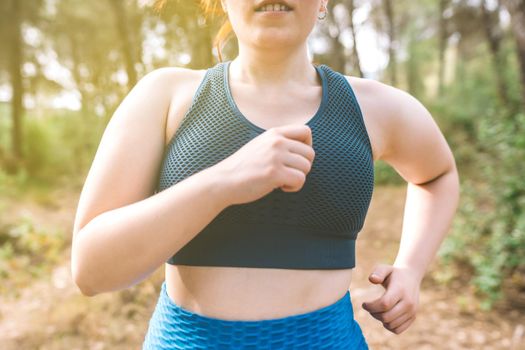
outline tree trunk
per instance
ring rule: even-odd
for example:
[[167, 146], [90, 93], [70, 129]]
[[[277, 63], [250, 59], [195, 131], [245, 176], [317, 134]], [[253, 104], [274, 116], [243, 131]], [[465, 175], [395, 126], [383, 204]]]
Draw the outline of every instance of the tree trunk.
[[419, 64], [418, 59], [415, 54], [416, 40], [416, 33], [410, 33], [409, 41], [407, 46], [408, 54], [408, 58], [406, 62], [406, 68], [408, 91], [410, 94], [418, 98], [421, 96], [423, 89], [420, 83]]
[[502, 104], [507, 105], [509, 101], [508, 94], [508, 89], [505, 81], [504, 74], [499, 73], [505, 71], [506, 64], [500, 49], [501, 47], [501, 28], [499, 22], [499, 17], [500, 7], [498, 6], [492, 14], [487, 8], [487, 1], [483, 0], [480, 5], [482, 14], [482, 21], [488, 45], [490, 50], [494, 74], [498, 89], [498, 95]]
[[11, 111], [12, 115], [12, 148], [14, 157], [17, 164], [21, 162], [24, 157], [22, 147], [23, 142], [22, 127], [23, 105], [23, 95], [22, 74], [21, 69], [23, 53], [23, 42], [21, 30], [22, 17], [21, 4], [20, 0], [9, 0], [10, 24], [11, 35], [8, 43], [10, 55], [9, 55], [9, 71], [12, 89]]
[[90, 110], [88, 100], [88, 95], [87, 91], [83, 87], [83, 81], [80, 71], [81, 58], [78, 52], [78, 42], [73, 36], [69, 36], [68, 39], [71, 52], [72, 64], [71, 70], [70, 70], [77, 89], [79, 92], [81, 101], [81, 114], [84, 119], [87, 120], [90, 114]]
[[357, 39], [354, 22], [353, 18], [355, 7], [354, 0], [349, 0], [349, 23], [351, 31], [351, 34], [353, 42], [352, 55], [355, 68], [355, 69], [358, 73], [360, 77], [364, 77], [360, 62], [357, 45]]
[[333, 15], [334, 11], [333, 10], [337, 3], [334, 1], [329, 1], [327, 9], [328, 13], [326, 20], [328, 27], [333, 26], [338, 29], [335, 35], [331, 35], [330, 31], [328, 29], [328, 36], [330, 40], [332, 49], [330, 52], [330, 66], [335, 70], [344, 74], [346, 74], [346, 61], [345, 48], [339, 39], [341, 31], [339, 25], [335, 19]]
[[445, 69], [446, 62], [445, 59], [445, 55], [447, 47], [448, 33], [447, 26], [447, 22], [444, 16], [445, 11], [450, 0], [440, 0], [439, 9], [439, 13], [440, 17], [439, 22], [439, 56], [438, 81], [438, 92], [439, 96], [442, 96], [444, 91]]
[[394, 13], [393, 6], [391, 0], [383, 0], [383, 4], [387, 21], [387, 30], [389, 38], [389, 67], [391, 84], [395, 86], [397, 85], [397, 64], [395, 44], [396, 37], [395, 32]]
[[128, 78], [128, 89], [131, 90], [137, 81], [137, 75], [136, 71], [135, 66], [136, 61], [133, 53], [135, 52], [132, 48], [132, 44], [129, 33], [128, 29], [128, 25], [126, 9], [123, 3], [123, 0], [109, 0], [115, 16], [117, 28], [121, 42], [121, 50], [126, 66], [126, 70]]
[[517, 50], [518, 62], [520, 66], [521, 74], [522, 96], [522, 104], [525, 109], [525, 2], [522, 0], [504, 0], [504, 3], [511, 17], [512, 28], [514, 35], [516, 43]]
[[212, 49], [212, 40], [213, 40], [210, 26], [206, 24], [204, 18], [200, 14], [196, 16], [198, 16], [199, 20], [194, 21], [195, 31], [194, 29], [195, 36], [191, 42], [191, 68], [196, 69], [205, 69], [213, 65], [214, 59]]

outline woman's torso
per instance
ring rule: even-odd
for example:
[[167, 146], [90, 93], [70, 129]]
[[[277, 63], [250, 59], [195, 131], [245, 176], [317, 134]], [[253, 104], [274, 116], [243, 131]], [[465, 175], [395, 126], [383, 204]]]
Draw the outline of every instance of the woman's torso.
[[[165, 264], [167, 293], [174, 302], [184, 308], [208, 316], [226, 319], [255, 320], [282, 317], [289, 315], [308, 312], [331, 304], [343, 296], [349, 288], [352, 276], [352, 269], [316, 270], [308, 270], [207, 266], [193, 266]], [[313, 116], [321, 101], [321, 85], [284, 94], [275, 94], [270, 105], [266, 100], [253, 98], [262, 95], [248, 86], [237, 86], [236, 82], [231, 82], [231, 88], [234, 100], [241, 111], [251, 122], [265, 129], [281, 125], [296, 123], [305, 123]], [[174, 83], [174, 90], [166, 122], [166, 143], [171, 140], [185, 113], [191, 105], [192, 98], [205, 74], [205, 70], [188, 70], [182, 79]], [[359, 102], [375, 156], [379, 138], [376, 116], [380, 113], [376, 104], [372, 103], [373, 90], [369, 80], [350, 77], [349, 81]], [[276, 119], [280, 115], [287, 115], [287, 120]], [[293, 108], [286, 107], [294, 101]], [[306, 103], [297, 103], [298, 98]], [[284, 96], [277, 100], [279, 95]]]

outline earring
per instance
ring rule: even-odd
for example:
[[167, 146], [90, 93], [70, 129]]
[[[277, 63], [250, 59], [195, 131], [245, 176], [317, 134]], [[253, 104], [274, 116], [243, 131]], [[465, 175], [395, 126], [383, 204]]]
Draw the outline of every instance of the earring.
[[320, 12], [320, 14], [324, 14], [325, 15], [321, 16], [318, 15], [318, 19], [320, 20], [324, 20], [326, 18], [327, 14], [327, 9], [328, 8], [324, 7], [324, 11]]

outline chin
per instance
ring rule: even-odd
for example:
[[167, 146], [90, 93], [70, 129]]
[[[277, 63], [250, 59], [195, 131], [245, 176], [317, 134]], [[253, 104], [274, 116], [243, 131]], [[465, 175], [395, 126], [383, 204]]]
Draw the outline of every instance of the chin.
[[297, 43], [293, 42], [279, 42], [263, 41], [259, 41], [261, 42], [256, 42], [254, 45], [259, 48], [262, 48], [268, 50], [276, 50], [284, 48], [288, 48], [295, 45]]
[[252, 41], [254, 43], [258, 46], [262, 46], [271, 48], [273, 47], [277, 48], [278, 47], [289, 46], [294, 44], [300, 41], [299, 38], [291, 36], [290, 33], [285, 33], [281, 30], [269, 30], [263, 33], [259, 33]]

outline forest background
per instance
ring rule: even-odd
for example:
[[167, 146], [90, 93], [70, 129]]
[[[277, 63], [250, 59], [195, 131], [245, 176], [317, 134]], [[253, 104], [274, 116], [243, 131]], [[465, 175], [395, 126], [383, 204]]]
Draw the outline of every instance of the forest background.
[[[28, 305], [36, 292], [44, 296], [34, 307], [35, 311], [60, 302], [60, 293], [46, 292], [46, 288], [63, 288], [68, 282], [72, 222], [79, 194], [105, 127], [117, 106], [142, 76], [157, 68], [171, 66], [205, 69], [218, 62], [217, 50], [213, 45], [213, 39], [222, 23], [222, 19], [206, 17], [196, 1], [168, 0], [161, 12], [156, 11], [151, 0], [1, 0], [0, 6], [0, 210], [0, 321], [17, 305]], [[520, 0], [330, 0], [327, 19], [318, 23], [308, 42], [312, 61], [326, 64], [343, 74], [378, 80], [409, 92], [429, 109], [453, 150], [461, 179], [461, 200], [457, 215], [428, 276], [433, 288], [458, 292], [454, 302], [478, 315], [498, 312], [504, 318], [511, 309], [517, 319], [525, 314], [525, 52], [525, 2]], [[103, 348], [111, 336], [97, 333], [89, 342], [80, 329], [90, 311], [82, 308], [80, 299], [73, 299], [49, 331], [24, 333], [20, 320], [11, 320], [4, 333], [0, 322], [0, 343], [28, 346], [52, 344], [44, 348], [71, 348], [56, 339], [67, 337], [95, 348]], [[404, 188], [407, 183], [391, 168], [380, 160], [376, 164], [376, 185], [380, 188]], [[149, 312], [155, 291], [149, 294], [138, 289], [117, 294], [127, 304], [141, 304], [140, 298], [149, 295], [148, 301], [142, 301]], [[235, 58], [238, 44], [233, 35], [222, 50], [223, 60]], [[519, 322], [512, 324], [507, 346], [523, 338], [524, 328]]]

